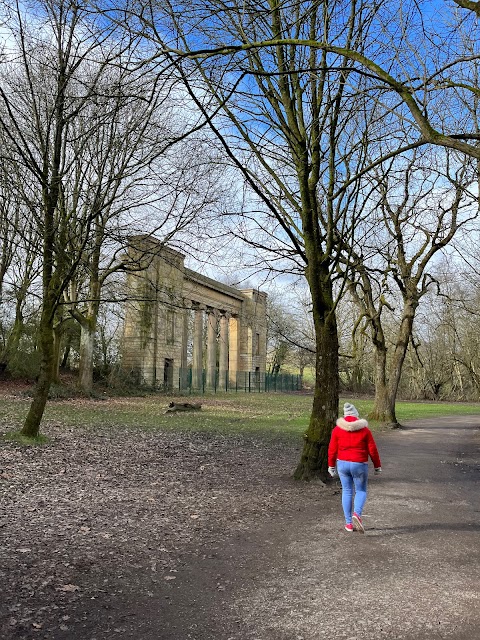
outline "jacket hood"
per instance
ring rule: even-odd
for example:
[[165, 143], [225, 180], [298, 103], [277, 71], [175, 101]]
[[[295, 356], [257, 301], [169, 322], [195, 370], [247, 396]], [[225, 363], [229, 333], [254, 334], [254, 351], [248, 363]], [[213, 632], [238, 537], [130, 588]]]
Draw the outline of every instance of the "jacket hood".
[[348, 420], [344, 418], [340, 417], [337, 421], [336, 425], [340, 428], [351, 432], [359, 430], [363, 428], [368, 427], [368, 422], [364, 419], [353, 419], [353, 421], [351, 416]]

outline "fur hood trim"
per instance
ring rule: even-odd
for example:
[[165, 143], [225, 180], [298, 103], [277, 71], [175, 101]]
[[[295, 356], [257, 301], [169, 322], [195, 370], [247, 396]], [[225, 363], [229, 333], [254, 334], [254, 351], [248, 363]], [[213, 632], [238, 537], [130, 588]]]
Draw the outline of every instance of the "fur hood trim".
[[344, 418], [340, 417], [337, 421], [336, 425], [340, 428], [351, 432], [359, 430], [363, 428], [368, 427], [368, 422], [364, 419], [357, 419], [353, 421], [348, 421]]

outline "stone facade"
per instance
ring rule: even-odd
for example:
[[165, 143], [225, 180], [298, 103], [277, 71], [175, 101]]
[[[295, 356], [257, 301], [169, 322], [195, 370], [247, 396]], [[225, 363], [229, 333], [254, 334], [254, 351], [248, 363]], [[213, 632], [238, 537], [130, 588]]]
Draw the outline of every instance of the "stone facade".
[[184, 265], [184, 255], [147, 236], [132, 237], [127, 256], [129, 264], [136, 267], [127, 274], [127, 297], [122, 348], [122, 365], [124, 370], [136, 376], [140, 383], [169, 389], [188, 388], [227, 388], [236, 385], [238, 373], [248, 372], [255, 380], [266, 373], [266, 293], [253, 289], [240, 290], [218, 282], [188, 269]]

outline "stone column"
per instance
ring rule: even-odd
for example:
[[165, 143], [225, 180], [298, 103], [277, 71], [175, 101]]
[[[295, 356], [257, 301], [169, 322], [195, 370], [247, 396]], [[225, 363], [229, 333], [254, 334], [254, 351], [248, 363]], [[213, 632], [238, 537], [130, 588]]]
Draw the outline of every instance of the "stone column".
[[216, 366], [217, 344], [217, 317], [214, 309], [209, 309], [208, 312], [207, 345], [207, 386], [214, 389], [216, 381]]
[[229, 354], [228, 331], [228, 325], [229, 319], [226, 313], [224, 311], [220, 317], [219, 355], [219, 388], [225, 390], [227, 383], [228, 359]]
[[229, 320], [229, 367], [228, 365], [229, 373], [229, 383], [231, 387], [235, 387], [237, 382], [237, 373], [239, 365], [239, 339], [240, 335], [239, 326], [239, 318], [236, 316], [232, 316]]
[[185, 307], [183, 314], [183, 321], [181, 345], [180, 373], [179, 378], [180, 389], [184, 389], [188, 388], [188, 348], [189, 328], [190, 308]]
[[200, 306], [194, 307], [194, 324], [193, 347], [192, 381], [192, 388], [198, 390], [202, 389], [203, 383], [203, 310]]

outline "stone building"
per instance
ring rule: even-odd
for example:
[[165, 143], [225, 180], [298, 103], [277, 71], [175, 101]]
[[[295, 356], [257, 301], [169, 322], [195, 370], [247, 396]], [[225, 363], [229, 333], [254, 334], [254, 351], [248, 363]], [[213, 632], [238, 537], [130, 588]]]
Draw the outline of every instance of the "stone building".
[[186, 268], [184, 264], [185, 256], [149, 236], [136, 236], [131, 239], [126, 258], [130, 266], [127, 277], [127, 296], [122, 349], [122, 368], [136, 377], [140, 383], [170, 389], [228, 388], [236, 385], [241, 376], [258, 383], [264, 377], [266, 366], [266, 293], [253, 289], [240, 290], [218, 282]]

